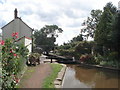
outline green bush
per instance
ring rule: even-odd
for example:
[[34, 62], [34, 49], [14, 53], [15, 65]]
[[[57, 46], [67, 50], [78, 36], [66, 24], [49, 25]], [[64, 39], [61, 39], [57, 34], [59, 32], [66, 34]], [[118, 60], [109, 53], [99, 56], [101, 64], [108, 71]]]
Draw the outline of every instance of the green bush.
[[59, 49], [59, 52], [61, 56], [72, 57], [74, 54], [74, 50], [65, 50], [61, 49], [60, 51]]
[[88, 64], [96, 64], [96, 60], [95, 62], [93, 55], [89, 54], [84, 54], [86, 55], [81, 55], [80, 59], [80, 63], [81, 62]]
[[34, 57], [36, 59], [37, 59], [42, 55], [38, 53], [31, 53], [29, 56], [29, 58]]
[[92, 43], [91, 45], [91, 43], [86, 41], [81, 41], [83, 42], [78, 42], [80, 43], [76, 45], [75, 48], [75, 52], [81, 54], [91, 54]]
[[105, 61], [104, 57], [99, 54], [96, 56], [94, 56], [94, 57], [96, 64], [100, 64], [101, 61]]
[[113, 61], [102, 61], [101, 60], [100, 65], [110, 67], [116, 67], [116, 63]]
[[109, 52], [108, 59], [108, 60], [112, 61], [116, 60], [117, 62], [118, 58], [118, 52], [111, 52], [110, 54]]

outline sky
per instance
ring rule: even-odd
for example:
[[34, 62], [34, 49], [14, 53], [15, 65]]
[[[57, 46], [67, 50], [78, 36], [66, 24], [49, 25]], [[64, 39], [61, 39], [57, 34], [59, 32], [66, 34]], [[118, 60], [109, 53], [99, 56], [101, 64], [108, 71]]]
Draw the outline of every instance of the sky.
[[[64, 30], [62, 34], [59, 34], [59, 36], [56, 41], [57, 42], [55, 43], [60, 45], [69, 41], [74, 37], [80, 34], [81, 28], [83, 28], [81, 25], [83, 21], [87, 19], [88, 16], [90, 16], [90, 11], [94, 9], [94, 10], [98, 9], [102, 10], [105, 5], [109, 2], [112, 2], [113, 5], [117, 7], [118, 7], [118, 0], [0, 0], [0, 28], [7, 24], [8, 23], [12, 20], [14, 19], [14, 9], [17, 8], [18, 12], [18, 17], [21, 17], [22, 20], [32, 28], [40, 30], [40, 29], [46, 25], [57, 25]], [[1, 33], [1, 29], [0, 31]]]

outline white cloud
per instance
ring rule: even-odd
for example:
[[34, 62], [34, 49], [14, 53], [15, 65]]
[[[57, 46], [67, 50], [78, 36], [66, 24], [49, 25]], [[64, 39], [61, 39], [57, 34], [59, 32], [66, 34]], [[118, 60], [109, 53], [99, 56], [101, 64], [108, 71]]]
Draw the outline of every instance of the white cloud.
[[[17, 8], [18, 10], [18, 16], [22, 18], [22, 20], [28, 24], [31, 27], [35, 29], [39, 29], [43, 27], [44, 25], [49, 24], [55, 24], [62, 28], [64, 31], [62, 35], [61, 33], [57, 40], [57, 43], [61, 44], [64, 42], [66, 42], [71, 39], [75, 36], [79, 34], [80, 33], [81, 23], [86, 19], [88, 15], [89, 16], [91, 10], [94, 9], [101, 9], [107, 4], [105, 3], [112, 2], [117, 8], [118, 0], [0, 0], [0, 13], [1, 11], [0, 18], [0, 27], [4, 26], [6, 24], [14, 18], [14, 9]], [[1, 33], [1, 29], [0, 31]]]

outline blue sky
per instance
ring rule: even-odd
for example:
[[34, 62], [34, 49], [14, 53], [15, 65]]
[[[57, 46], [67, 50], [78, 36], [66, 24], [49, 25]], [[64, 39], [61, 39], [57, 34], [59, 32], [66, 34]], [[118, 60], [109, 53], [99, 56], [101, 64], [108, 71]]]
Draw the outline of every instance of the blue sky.
[[[118, 0], [0, 0], [0, 28], [9, 22], [14, 19], [14, 9], [17, 8], [18, 10], [18, 17], [21, 17], [24, 22], [28, 24], [31, 28], [38, 29], [39, 29], [46, 25], [50, 25], [55, 24], [62, 28], [64, 30], [62, 34], [61, 33], [57, 39], [56, 43], [61, 44], [64, 42], [68, 42], [68, 40], [72, 40], [71, 39], [79, 34], [82, 27], [81, 24], [90, 14], [90, 11], [94, 9], [101, 9], [101, 11], [106, 4], [106, 3], [111, 2], [117, 7], [118, 7]], [[0, 31], [1, 33], [1, 29]]]

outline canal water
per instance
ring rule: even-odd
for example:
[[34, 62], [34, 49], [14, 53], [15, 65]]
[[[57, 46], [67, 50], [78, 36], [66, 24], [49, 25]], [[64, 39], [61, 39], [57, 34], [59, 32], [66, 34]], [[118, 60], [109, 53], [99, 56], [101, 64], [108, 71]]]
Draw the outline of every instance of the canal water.
[[118, 77], [118, 72], [108, 71], [100, 70], [93, 68], [84, 67], [77, 65], [67, 65], [66, 73], [65, 74], [62, 85], [62, 88], [118, 88], [119, 80], [120, 82], [120, 77]]

